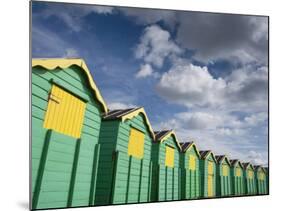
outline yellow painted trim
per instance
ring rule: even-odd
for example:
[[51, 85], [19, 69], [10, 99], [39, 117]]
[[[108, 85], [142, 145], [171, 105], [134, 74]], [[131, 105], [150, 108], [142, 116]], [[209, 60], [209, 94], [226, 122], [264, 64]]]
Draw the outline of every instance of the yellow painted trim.
[[195, 143], [193, 142], [191, 145], [186, 151], [189, 151], [194, 145], [195, 149], [195, 150], [197, 154], [199, 157], [200, 159], [201, 157], [199, 151]]
[[135, 117], [141, 113], [144, 115], [145, 121], [146, 124], [153, 139], [154, 141], [155, 139], [155, 135], [153, 131], [152, 127], [150, 123], [146, 113], [143, 107], [141, 107], [139, 108], [134, 111], [124, 115], [121, 118], [122, 122], [123, 122], [128, 119], [131, 119]]
[[48, 70], [53, 70], [57, 68], [65, 69], [73, 65], [76, 65], [80, 67], [85, 73], [89, 82], [91, 88], [94, 92], [94, 94], [102, 106], [103, 111], [106, 113], [108, 112], [108, 109], [106, 104], [103, 98], [100, 93], [99, 89], [97, 87], [89, 70], [84, 60], [82, 59], [76, 59], [56, 58], [47, 58], [45, 59], [32, 59], [32, 67], [41, 66]]
[[172, 129], [170, 132], [166, 134], [162, 137], [161, 138], [159, 141], [162, 143], [166, 140], [171, 136], [173, 135], [176, 141], [177, 147], [178, 145], [179, 150], [181, 150], [181, 146], [180, 145], [177, 137], [174, 131]]

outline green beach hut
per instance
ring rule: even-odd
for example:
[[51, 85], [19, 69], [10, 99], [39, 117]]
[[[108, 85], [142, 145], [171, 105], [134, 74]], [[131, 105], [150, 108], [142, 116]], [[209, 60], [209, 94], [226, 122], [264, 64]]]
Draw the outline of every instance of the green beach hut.
[[96, 184], [96, 173], [100, 147], [98, 143], [100, 130], [101, 114], [107, 112], [107, 107], [85, 63], [82, 59], [32, 59], [31, 101], [32, 107], [32, 127], [31, 131], [32, 135], [31, 153], [32, 157], [32, 209], [56, 208], [94, 205], [94, 199]]
[[199, 151], [201, 157], [200, 162], [201, 183], [201, 193], [201, 197], [205, 198], [209, 198], [216, 197], [216, 159], [213, 153], [209, 150], [205, 151]]
[[151, 126], [144, 109], [142, 107], [120, 110], [113, 110], [104, 115], [102, 120], [100, 136], [100, 159], [99, 159], [96, 196], [95, 198], [98, 205], [131, 203], [146, 202], [150, 202], [151, 173], [152, 169], [151, 156], [151, 147], [155, 137]]
[[230, 173], [231, 177], [231, 181], [232, 193], [234, 196], [240, 195], [244, 195], [245, 193], [244, 181], [243, 170], [243, 166], [241, 162], [239, 160], [235, 159], [234, 160], [230, 160], [231, 168]]
[[257, 186], [255, 176], [254, 168], [252, 164], [248, 162], [249, 163], [243, 163], [244, 171], [245, 190], [245, 194], [250, 195], [256, 195], [257, 193]]
[[266, 186], [267, 188], [266, 189], [268, 195], [269, 193], [269, 168], [268, 167], [264, 167], [266, 174]]
[[263, 194], [267, 194], [267, 189], [266, 176], [266, 172], [264, 168], [262, 166], [258, 165], [256, 166], [254, 166], [255, 171], [255, 175], [257, 187], [257, 194], [261, 195]]
[[181, 176], [180, 169], [180, 156], [181, 148], [178, 140], [173, 130], [165, 130], [163, 131], [155, 131], [155, 140], [152, 146], [152, 156], [151, 156], [153, 164], [151, 190], [152, 188], [151, 195], [151, 201], [159, 201], [180, 200], [180, 184], [181, 186], [180, 177]]
[[182, 183], [181, 190], [181, 195], [182, 199], [192, 199], [199, 198], [200, 196], [200, 169], [199, 165], [200, 159], [200, 154], [194, 142], [186, 142], [181, 144], [182, 151], [181, 156], [181, 167], [182, 177], [181, 185]]
[[221, 197], [230, 196], [232, 192], [231, 191], [231, 182], [230, 169], [231, 165], [228, 158], [224, 155], [219, 155], [214, 157], [216, 157], [217, 164], [216, 173], [216, 195], [217, 197]]

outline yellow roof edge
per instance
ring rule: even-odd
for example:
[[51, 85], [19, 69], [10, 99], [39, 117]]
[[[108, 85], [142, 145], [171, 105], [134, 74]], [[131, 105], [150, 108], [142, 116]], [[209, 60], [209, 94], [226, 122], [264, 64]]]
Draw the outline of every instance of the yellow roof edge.
[[193, 145], [195, 148], [195, 150], [197, 154], [199, 157], [200, 159], [201, 157], [201, 156], [197, 147], [195, 143], [193, 141], [192, 143], [188, 149], [186, 151], [190, 150]]
[[91, 88], [94, 92], [94, 94], [101, 105], [104, 112], [106, 113], [108, 112], [108, 108], [103, 98], [100, 93], [99, 89], [98, 89], [90, 72], [84, 60], [80, 58], [74, 58], [70, 59], [64, 58], [39, 58], [41, 59], [34, 58], [36, 59], [32, 59], [32, 67], [39, 66], [41, 66], [48, 70], [53, 70], [57, 68], [65, 69], [73, 65], [76, 65], [80, 67], [85, 72], [89, 82]]
[[139, 107], [139, 108], [121, 117], [122, 122], [123, 122], [127, 119], [131, 119], [138, 115], [138, 114], [142, 113], [144, 115], [145, 121], [146, 124], [153, 139], [154, 142], [155, 138], [155, 135], [153, 131], [152, 127], [145, 111], [143, 107]]
[[174, 130], [170, 130], [170, 131], [163, 136], [164, 137], [161, 137], [159, 141], [162, 143], [168, 138], [173, 135], [174, 135], [176, 141], [177, 147], [178, 145], [180, 152], [182, 148], [181, 147], [179, 143], [179, 141], [176, 135]]

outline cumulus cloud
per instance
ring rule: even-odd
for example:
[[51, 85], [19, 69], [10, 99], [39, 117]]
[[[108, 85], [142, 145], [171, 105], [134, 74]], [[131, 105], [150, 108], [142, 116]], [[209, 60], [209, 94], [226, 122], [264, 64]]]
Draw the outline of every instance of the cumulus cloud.
[[144, 62], [151, 64], [159, 68], [163, 66], [164, 59], [168, 58], [167, 57], [180, 54], [182, 51], [180, 47], [173, 41], [171, 39], [170, 33], [157, 25], [153, 25], [145, 28], [142, 37], [140, 38], [140, 42], [137, 46], [135, 50], [135, 55], [137, 59], [143, 59]]
[[71, 58], [78, 57], [79, 55], [78, 51], [76, 49], [72, 48], [68, 48], [65, 50], [65, 54], [64, 57]]
[[196, 51], [195, 58], [206, 63], [221, 59], [225, 59], [231, 62], [242, 62], [240, 63], [258, 62], [265, 65], [268, 59], [268, 21], [267, 17], [261, 17], [221, 14], [199, 13], [180, 13], [178, 17], [179, 24], [177, 34], [177, 40], [182, 46]]
[[41, 12], [40, 11], [40, 16], [44, 18], [56, 17], [62, 21], [71, 29], [76, 32], [79, 32], [84, 27], [83, 20], [86, 16], [92, 13], [96, 13], [105, 15], [113, 13], [114, 9], [113, 7], [105, 6], [86, 5], [76, 4], [67, 4], [55, 3], [57, 4], [46, 5], [45, 9]]
[[142, 65], [141, 65], [140, 69], [135, 76], [137, 77], [135, 78], [144, 78], [148, 76], [151, 76], [153, 73], [153, 68], [150, 66], [152, 65], [146, 64]]
[[249, 151], [247, 158], [248, 158], [248, 161], [255, 165], [261, 165], [266, 166], [268, 165], [268, 161], [266, 153], [265, 154], [265, 155], [261, 153], [257, 152], [253, 150]]
[[188, 63], [175, 63], [173, 67], [162, 75], [159, 82], [156, 87], [157, 93], [169, 102], [178, 103], [190, 108], [197, 107], [218, 107], [222, 109], [234, 110], [245, 109], [255, 110], [262, 109], [267, 106], [268, 88], [268, 83], [267, 68], [262, 67], [257, 69], [257, 70], [251, 67], [245, 67], [234, 71], [227, 77], [223, 79], [221, 78], [214, 78], [209, 72], [207, 67], [196, 66], [187, 62]]
[[104, 6], [92, 5], [94, 6], [90, 5], [89, 6], [91, 7], [92, 11], [93, 11], [99, 14], [112, 14], [114, 10], [114, 7], [108, 6]]
[[110, 110], [121, 109], [133, 108], [137, 107], [139, 107], [133, 104], [128, 104], [120, 102], [110, 102], [112, 103], [108, 103], [108, 107]]
[[177, 64], [162, 75], [160, 80], [156, 87], [159, 94], [167, 100], [175, 103], [182, 104], [188, 107], [201, 106], [218, 105], [222, 103], [223, 91], [226, 87], [226, 83], [222, 78], [216, 79], [213, 78], [208, 71], [207, 67], [202, 67], [196, 66], [192, 64]]
[[154, 24], [160, 21], [161, 21], [168, 26], [172, 28], [174, 28], [175, 24], [177, 20], [175, 11], [167, 10], [148, 9], [134, 8], [118, 8], [118, 10], [122, 12], [124, 15], [129, 17], [129, 18], [134, 20], [137, 24], [141, 25], [145, 25]]

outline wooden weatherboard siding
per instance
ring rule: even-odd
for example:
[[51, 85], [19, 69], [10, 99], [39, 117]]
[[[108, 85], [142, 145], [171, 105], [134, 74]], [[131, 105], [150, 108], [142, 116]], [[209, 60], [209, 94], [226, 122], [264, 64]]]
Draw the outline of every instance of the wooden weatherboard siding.
[[257, 187], [257, 194], [267, 194], [268, 191], [267, 190], [266, 173], [265, 169], [263, 167], [259, 166], [255, 167], [255, 175]]
[[[152, 150], [152, 156], [153, 168], [151, 188], [152, 188], [151, 197], [151, 201], [159, 201], [180, 200], [180, 186], [181, 182], [180, 176], [181, 178], [180, 167], [180, 147], [174, 135], [173, 134], [163, 140], [164, 141], [158, 141], [153, 143]], [[165, 165], [166, 157], [166, 147], [173, 149], [174, 153], [174, 158], [173, 167]]]
[[[181, 198], [184, 199], [192, 199], [199, 198], [200, 196], [200, 180], [201, 176], [200, 171], [200, 163], [199, 165], [200, 160], [200, 156], [197, 152], [196, 146], [193, 143], [186, 152], [181, 153], [182, 182], [181, 183]], [[191, 164], [190, 159], [192, 159], [192, 156], [194, 160], [195, 158], [195, 166], [189, 166], [193, 164]]]
[[[107, 120], [102, 120], [102, 127], [100, 137], [100, 141], [101, 147], [98, 174], [97, 187], [96, 202], [98, 205], [113, 204], [136, 203], [141, 202], [150, 202], [151, 165], [151, 147], [153, 139], [150, 134], [143, 115], [144, 114], [140, 113], [139, 114], [130, 119], [123, 121], [119, 119]], [[131, 128], [141, 131], [144, 135], [144, 147], [142, 159], [131, 156], [128, 155], [128, 146]]]
[[[214, 156], [212, 152], [209, 152], [206, 158], [201, 158], [200, 161], [201, 182], [201, 189], [200, 187], [201, 194], [200, 192], [201, 197], [205, 198], [209, 198], [216, 197], [216, 161]], [[208, 171], [209, 163], [213, 164], [212, 165], [212, 172]]]
[[254, 169], [252, 165], [253, 164], [244, 164], [244, 173], [245, 189], [245, 193], [248, 195], [256, 195], [257, 193], [257, 186], [255, 176]]
[[[41, 66], [36, 66], [32, 68], [32, 197], [32, 209], [84, 206], [94, 205], [97, 161], [99, 156], [99, 145], [98, 143], [101, 119], [101, 106], [95, 99], [92, 90], [89, 89], [88, 80], [81, 68], [76, 65], [73, 65], [63, 69], [57, 68], [54, 70], [48, 70]], [[74, 137], [57, 132], [51, 129], [47, 129], [43, 127], [46, 111], [48, 106], [49, 94], [53, 84], [59, 85], [59, 87], [79, 98], [85, 101], [86, 105], [80, 137]]]
[[232, 165], [230, 170], [231, 174], [231, 178], [232, 194], [235, 196], [240, 195], [244, 195], [245, 193], [245, 188], [243, 172], [243, 167], [240, 161], [238, 161], [233, 165]]
[[224, 156], [223, 160], [220, 162], [217, 161], [216, 176], [216, 196], [218, 197], [229, 196], [232, 194], [231, 187], [230, 167], [230, 164], [227, 157]]

